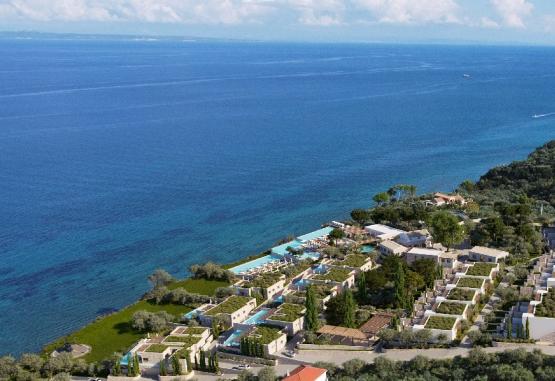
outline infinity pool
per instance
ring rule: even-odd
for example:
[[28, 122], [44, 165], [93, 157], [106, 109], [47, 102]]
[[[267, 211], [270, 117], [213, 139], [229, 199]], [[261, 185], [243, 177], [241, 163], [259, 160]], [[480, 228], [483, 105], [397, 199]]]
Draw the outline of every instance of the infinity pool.
[[252, 325], [256, 325], [260, 324], [264, 321], [266, 316], [270, 313], [270, 309], [261, 309], [261, 310], [257, 312], [246, 320], [245, 319], [244, 324]]
[[268, 255], [261, 257], [234, 267], [230, 269], [230, 271], [236, 274], [243, 273], [241, 272], [246, 272], [251, 269], [258, 267], [271, 262], [280, 260], [282, 258], [280, 257], [271, 255]]
[[235, 330], [230, 336], [229, 338], [225, 340], [224, 345], [229, 347], [231, 346], [238, 347], [240, 344], [239, 340], [238, 340], [241, 336], [243, 332], [242, 330]]

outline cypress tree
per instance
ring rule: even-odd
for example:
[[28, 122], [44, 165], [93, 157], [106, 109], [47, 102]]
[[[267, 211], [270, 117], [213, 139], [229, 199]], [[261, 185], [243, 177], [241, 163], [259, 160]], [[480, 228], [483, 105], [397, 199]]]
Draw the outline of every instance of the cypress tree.
[[309, 331], [314, 331], [318, 329], [319, 322], [318, 319], [317, 302], [315, 293], [312, 285], [309, 285], [306, 290], [306, 294], [305, 307], [306, 308], [305, 321], [306, 329]]
[[121, 358], [118, 357], [115, 364], [114, 365], [112, 373], [115, 376], [120, 376], [121, 374], [121, 363], [120, 365]]
[[406, 292], [405, 279], [405, 275], [403, 267], [399, 260], [397, 263], [394, 281], [395, 289], [395, 304], [397, 308], [406, 308], [406, 300], [405, 296]]
[[174, 375], [181, 375], [182, 373], [181, 363], [180, 363], [178, 355], [174, 355], [173, 357], [172, 355], [172, 366]]
[[530, 331], [529, 320], [527, 317], [526, 321], [525, 332], [525, 338], [528, 339], [530, 338]]
[[250, 338], [248, 340], [248, 355], [251, 356], [255, 356], [256, 352], [256, 344], [254, 340]]
[[357, 291], [358, 299], [360, 302], [364, 302], [366, 300], [367, 296], [367, 290], [366, 277], [364, 272], [361, 272], [357, 280]]
[[506, 326], [506, 330], [507, 338], [512, 338], [512, 318], [511, 314], [508, 318], [508, 320]]
[[206, 355], [204, 351], [201, 351], [200, 356], [200, 367], [202, 371], [206, 371], [207, 367], [206, 366]]
[[186, 368], [187, 373], [191, 372], [192, 368], [192, 366], [190, 358], [190, 352], [188, 351], [186, 351], [185, 354], [186, 365], [187, 369]]
[[199, 368], [198, 363], [198, 359], [196, 355], [195, 355], [194, 359], [195, 365], [195, 370], [198, 370]]
[[217, 353], [214, 353], [214, 371], [215, 373], [219, 373], [220, 369], [219, 368], [219, 362], [218, 358]]
[[259, 341], [257, 341], [256, 346], [256, 357], [264, 358], [264, 351], [263, 344]]
[[140, 375], [140, 368], [139, 363], [138, 356], [136, 353], [133, 358], [133, 375], [134, 377]]
[[356, 310], [356, 304], [352, 293], [350, 289], [348, 289], [344, 292], [343, 299], [344, 307], [343, 326], [350, 328], [355, 328], [356, 326], [355, 314]]
[[160, 376], [166, 376], [167, 374], [165, 362], [165, 360], [161, 360], [159, 364], [159, 372]]

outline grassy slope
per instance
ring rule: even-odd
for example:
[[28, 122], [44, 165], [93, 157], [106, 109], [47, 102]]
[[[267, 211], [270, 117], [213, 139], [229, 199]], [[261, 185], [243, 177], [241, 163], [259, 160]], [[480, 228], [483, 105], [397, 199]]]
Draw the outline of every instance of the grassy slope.
[[[158, 305], [144, 301], [140, 301], [115, 313], [99, 319], [77, 331], [46, 346], [44, 351], [49, 352], [65, 342], [88, 344], [92, 347], [92, 352], [83, 358], [89, 362], [97, 362], [110, 357], [116, 352], [125, 353], [131, 345], [145, 335], [134, 330], [131, 325], [131, 320], [132, 316], [136, 311], [145, 310], [152, 312], [165, 311], [177, 317], [191, 310], [191, 307], [180, 305], [169, 304], [163, 305]], [[225, 282], [188, 279], [173, 284], [170, 288], [183, 287], [190, 292], [209, 295], [213, 295], [216, 288], [227, 285]]]

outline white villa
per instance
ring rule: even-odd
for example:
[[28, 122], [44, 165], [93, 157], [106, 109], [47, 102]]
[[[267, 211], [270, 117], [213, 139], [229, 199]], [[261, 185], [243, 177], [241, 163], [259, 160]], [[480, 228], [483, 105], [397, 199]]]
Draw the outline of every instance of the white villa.
[[412, 264], [415, 260], [427, 259], [432, 260], [438, 264], [444, 267], [449, 268], [454, 268], [459, 264], [458, 259], [458, 254], [454, 252], [448, 252], [435, 249], [419, 248], [414, 247], [406, 252], [406, 260], [408, 264]]
[[393, 255], [400, 256], [408, 250], [408, 248], [394, 241], [388, 240], [383, 240], [385, 241], [381, 241], [378, 245], [380, 253], [384, 256], [389, 256]]
[[409, 247], [430, 247], [432, 243], [432, 236], [426, 228], [421, 230], [417, 230], [408, 232], [403, 232], [394, 240], [398, 243], [404, 246]]
[[469, 258], [474, 261], [484, 262], [497, 263], [501, 259], [506, 258], [509, 254], [508, 252], [492, 248], [485, 247], [481, 246], [474, 246], [469, 252]]
[[371, 236], [379, 240], [391, 240], [397, 238], [401, 233], [407, 233], [403, 230], [397, 229], [386, 225], [380, 224], [374, 224], [365, 227], [365, 231]]

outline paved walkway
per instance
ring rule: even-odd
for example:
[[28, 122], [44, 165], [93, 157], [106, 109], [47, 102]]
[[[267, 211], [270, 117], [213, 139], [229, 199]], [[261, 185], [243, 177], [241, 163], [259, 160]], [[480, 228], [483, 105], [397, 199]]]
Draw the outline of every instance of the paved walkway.
[[[412, 349], [393, 349], [387, 350], [383, 353], [379, 353], [367, 351], [354, 352], [352, 351], [347, 352], [343, 351], [333, 350], [319, 351], [321, 350], [301, 350], [295, 359], [309, 363], [320, 361], [331, 362], [339, 365], [353, 358], [357, 358], [367, 362], [372, 362], [378, 357], [382, 356], [395, 361], [407, 361], [419, 355], [425, 356], [432, 359], [447, 359], [460, 355], [465, 357], [472, 348], [455, 347], [453, 348]], [[489, 353], [501, 352], [507, 350], [523, 348], [529, 351], [536, 349], [540, 349], [546, 354], [555, 355], [555, 346], [548, 346], [533, 344], [510, 344], [501, 346], [485, 348], [484, 350]]]

